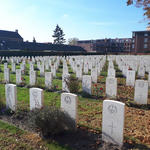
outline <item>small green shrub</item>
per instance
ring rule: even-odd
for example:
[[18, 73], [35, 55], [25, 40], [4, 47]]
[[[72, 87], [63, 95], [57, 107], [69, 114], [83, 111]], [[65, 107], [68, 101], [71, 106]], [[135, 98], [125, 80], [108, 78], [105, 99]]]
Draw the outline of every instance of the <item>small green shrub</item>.
[[14, 114], [13, 113], [13, 118], [20, 120], [24, 119], [25, 117], [26, 119], [29, 112], [29, 109], [27, 104], [22, 103], [21, 105], [17, 106], [17, 108]]
[[74, 129], [74, 125], [75, 123], [73, 119], [65, 112], [64, 112], [58, 108], [57, 108], [53, 106], [46, 106], [41, 109], [36, 109], [32, 110], [29, 114], [29, 123], [33, 128], [38, 129], [39, 129], [42, 136], [42, 137], [47, 138], [47, 137], [57, 135], [62, 133], [66, 131], [72, 131]]
[[43, 84], [43, 80], [42, 82], [41, 78], [37, 78], [35, 86], [39, 88], [43, 88], [44, 87]]
[[15, 72], [11, 72], [11, 74], [17, 74]]
[[59, 64], [59, 68], [63, 68], [63, 67], [62, 63], [60, 66]]
[[3, 115], [12, 116], [15, 112], [9, 108], [6, 108], [6, 106], [2, 106], [4, 107], [1, 107], [0, 111], [0, 115]]
[[7, 60], [3, 60], [2, 63], [2, 64], [7, 63]]
[[101, 76], [103, 76], [107, 77], [107, 72], [101, 72]]
[[25, 75], [29, 75], [29, 71], [25, 70]]
[[73, 93], [78, 93], [80, 88], [79, 82], [78, 78], [74, 77], [75, 76], [71, 76], [66, 79], [65, 80], [66, 83], [70, 92]]
[[92, 97], [89, 93], [82, 91], [81, 96], [87, 98], [92, 98]]
[[6, 109], [5, 110], [5, 105], [4, 104], [0, 99], [0, 115], [4, 113]]
[[4, 114], [6, 110], [6, 106], [4, 102], [5, 102], [5, 100], [0, 92], [0, 115]]
[[2, 72], [1, 65], [0, 67], [0, 72]]
[[36, 71], [39, 71], [39, 68], [38, 67], [34, 67], [35, 72]]
[[122, 73], [120, 72], [116, 72], [116, 77], [117, 77], [120, 78], [118, 77], [123, 78], [124, 77]]

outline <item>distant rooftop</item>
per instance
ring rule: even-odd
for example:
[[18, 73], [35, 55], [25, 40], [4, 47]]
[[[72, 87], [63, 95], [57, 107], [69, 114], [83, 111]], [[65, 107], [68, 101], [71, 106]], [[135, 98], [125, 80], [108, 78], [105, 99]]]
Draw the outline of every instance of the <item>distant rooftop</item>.
[[0, 30], [0, 37], [12, 38], [16, 38], [23, 39], [18, 33], [18, 30], [14, 31], [16, 32], [10, 31]]
[[134, 32], [150, 32], [150, 30], [146, 30], [144, 31], [131, 31]]
[[114, 42], [113, 41], [115, 42], [120, 41], [129, 41], [133, 38], [113, 38], [115, 39], [108, 38], [104, 38], [106, 39], [102, 39], [88, 40], [79, 40], [78, 43], [92, 43], [95, 42], [93, 43], [97, 42], [108, 41]]

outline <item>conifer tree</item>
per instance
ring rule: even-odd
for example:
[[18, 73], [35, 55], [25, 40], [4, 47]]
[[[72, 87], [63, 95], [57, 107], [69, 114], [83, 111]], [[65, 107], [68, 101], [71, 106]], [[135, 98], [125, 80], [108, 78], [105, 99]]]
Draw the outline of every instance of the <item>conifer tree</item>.
[[64, 34], [62, 29], [58, 26], [58, 25], [57, 23], [55, 30], [54, 31], [54, 35], [52, 36], [54, 39], [54, 44], [62, 44], [66, 42], [66, 40], [64, 38], [65, 34]]

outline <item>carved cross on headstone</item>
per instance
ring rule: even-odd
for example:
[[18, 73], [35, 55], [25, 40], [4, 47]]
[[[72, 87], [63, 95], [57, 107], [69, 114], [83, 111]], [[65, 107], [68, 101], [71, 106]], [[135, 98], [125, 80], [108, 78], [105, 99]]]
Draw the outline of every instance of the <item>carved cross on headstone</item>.
[[113, 121], [112, 124], [107, 127], [110, 127], [111, 129], [111, 136], [113, 133], [113, 129], [117, 127], [114, 127]]

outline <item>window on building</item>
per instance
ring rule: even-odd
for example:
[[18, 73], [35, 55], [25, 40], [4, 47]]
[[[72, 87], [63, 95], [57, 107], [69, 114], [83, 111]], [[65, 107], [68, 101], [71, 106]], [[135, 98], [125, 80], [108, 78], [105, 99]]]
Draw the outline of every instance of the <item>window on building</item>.
[[91, 43], [96, 43], [96, 40], [92, 40]]
[[148, 33], [144, 33], [144, 36], [148, 36]]
[[148, 42], [148, 38], [144, 38], [144, 42]]
[[135, 45], [133, 43], [132, 46], [133, 50], [135, 47]]
[[135, 37], [135, 32], [133, 32], [133, 37]]
[[146, 44], [144, 44], [144, 48], [147, 48], [149, 46]]
[[133, 39], [132, 41], [134, 44], [135, 40], [135, 39]]

